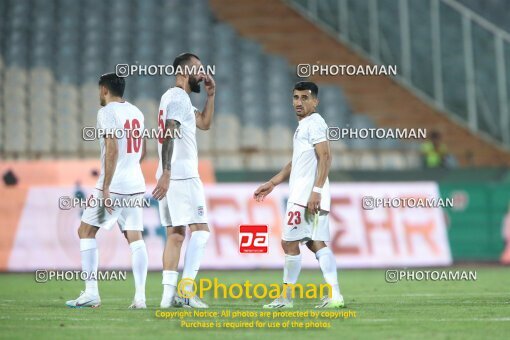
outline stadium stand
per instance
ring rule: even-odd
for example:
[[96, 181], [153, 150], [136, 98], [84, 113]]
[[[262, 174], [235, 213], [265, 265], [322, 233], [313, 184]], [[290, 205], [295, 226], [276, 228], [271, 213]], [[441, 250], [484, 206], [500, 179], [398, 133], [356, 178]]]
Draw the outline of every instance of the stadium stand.
[[[431, 4], [439, 4], [441, 35], [441, 52], [439, 57], [443, 62], [443, 106], [436, 105], [427, 95], [431, 86], [430, 60], [433, 56], [430, 45], [424, 44], [420, 47], [410, 45], [411, 61], [416, 67], [406, 70], [403, 63], [401, 49], [402, 44], [400, 22], [400, 4], [396, 1], [370, 1], [330, 0], [318, 2], [305, 0], [278, 2], [264, 0], [255, 2], [227, 0], [223, 1], [211, 0], [211, 7], [219, 19], [231, 24], [243, 37], [253, 39], [261, 44], [267, 52], [280, 54], [292, 64], [309, 63], [359, 65], [371, 64], [374, 60], [373, 51], [381, 64], [396, 64], [399, 68], [398, 80], [387, 77], [333, 77], [315, 76], [310, 79], [320, 82], [327, 82], [340, 86], [353, 112], [366, 114], [377, 127], [424, 128], [429, 131], [440, 128], [445, 136], [445, 142], [461, 166], [507, 166], [510, 162], [508, 146], [501, 137], [510, 129], [503, 123], [505, 116], [504, 111], [494, 106], [501, 101], [492, 101], [483, 95], [491, 88], [479, 83], [484, 79], [490, 79], [492, 72], [484, 78], [479, 77], [473, 91], [475, 97], [466, 95], [467, 84], [474, 84], [466, 79], [466, 69], [476, 72], [476, 76], [495, 62], [492, 58], [485, 68], [475, 69], [476, 63], [466, 68], [462, 44], [461, 17], [458, 10], [450, 6], [451, 0], [429, 1], [431, 2], [407, 0], [409, 27], [405, 34], [418, 34], [426, 43], [432, 23], [426, 29], [418, 27], [429, 22], [426, 15], [421, 15], [421, 21], [415, 18], [420, 11], [430, 11]], [[367, 6], [376, 3], [380, 19], [378, 30], [380, 44], [374, 48], [372, 43], [367, 44], [367, 29], [365, 15], [370, 12]], [[468, 121], [467, 106], [470, 101], [476, 104], [476, 121]], [[405, 158], [416, 167], [417, 154]], [[405, 149], [416, 150], [415, 143], [406, 143]], [[311, 45], [302, 41], [313, 42], [313, 54], [309, 51]], [[478, 23], [472, 23], [473, 32]], [[473, 33], [473, 43], [478, 38]], [[494, 90], [495, 79], [490, 84]], [[321, 59], [317, 60], [317, 54], [322, 55]], [[505, 38], [504, 47], [508, 46]], [[266, 25], [260, 26], [262, 20]], [[429, 62], [419, 62], [425, 59]]]
[[[217, 86], [216, 114], [213, 133], [198, 133], [198, 140], [201, 156], [212, 160], [216, 168], [228, 170], [243, 169], [277, 169], [289, 158], [292, 138], [296, 125], [288, 93], [297, 79], [294, 65], [300, 61], [292, 58], [292, 41], [285, 41], [285, 33], [296, 27], [308, 27], [304, 18], [282, 3], [221, 2], [225, 9], [216, 16], [212, 10], [221, 5], [217, 1], [191, 0], [188, 7], [176, 0], [123, 1], [115, 0], [106, 3], [96, 0], [77, 2], [66, 0], [33, 1], [29, 0], [10, 0], [0, 2], [0, 77], [3, 81], [0, 102], [0, 152], [6, 159], [69, 158], [97, 157], [99, 143], [82, 141], [83, 126], [94, 126], [98, 107], [97, 76], [102, 73], [114, 71], [116, 63], [170, 64], [174, 56], [183, 51], [193, 51], [200, 56], [205, 64], [215, 65]], [[320, 109], [330, 126], [349, 127], [414, 127], [425, 120], [430, 127], [444, 122], [455, 139], [460, 135], [468, 142], [462, 147], [453, 146], [453, 152], [461, 159], [466, 147], [472, 148], [482, 146], [487, 150], [488, 157], [476, 156], [477, 164], [490, 164], [489, 159], [508, 159], [508, 155], [491, 145], [479, 140], [438, 114], [432, 111], [422, 103], [415, 104], [416, 114], [403, 113], [415, 103], [406, 99], [407, 107], [403, 108], [386, 99], [384, 93], [378, 97], [373, 93], [388, 85], [389, 79], [377, 81], [363, 89], [365, 83], [350, 84], [330, 79], [315, 79], [320, 85]], [[412, 169], [420, 166], [418, 149], [408, 142], [359, 139], [331, 143], [334, 154], [333, 169]], [[145, 114], [146, 126], [153, 129], [157, 126], [157, 110], [160, 96], [172, 83], [171, 77], [132, 76], [127, 79], [126, 98], [140, 107]], [[370, 48], [370, 33], [362, 20], [351, 20], [348, 27], [340, 27], [332, 14], [339, 1], [323, 1], [318, 7], [318, 16], [335, 29], [345, 29], [358, 45]], [[391, 22], [381, 22], [381, 58], [384, 62], [399, 64], [397, 30]], [[426, 51], [413, 51], [425, 48], [426, 44], [417, 44], [412, 50], [422, 65], [421, 72], [412, 72], [413, 80], [426, 94], [432, 91], [431, 64], [427, 58], [420, 58]], [[455, 30], [447, 27], [444, 33], [453, 35], [442, 51], [453, 70], [460, 65], [456, 59]], [[344, 62], [342, 54], [353, 55], [316, 28], [318, 46], [333, 43]], [[368, 11], [363, 1], [349, 1], [349, 15], [362, 18]], [[422, 28], [418, 18], [413, 28], [423, 41], [431, 40], [430, 32]], [[271, 21], [271, 32], [266, 32], [263, 19], [252, 25], [248, 19], [252, 15]], [[453, 78], [445, 78], [445, 86], [452, 87], [464, 75], [460, 70]], [[427, 10], [420, 1], [411, 1], [411, 14]], [[381, 1], [381, 10], [389, 13], [394, 10], [392, 1]], [[465, 102], [445, 99], [445, 105], [457, 108]], [[148, 157], [156, 157], [156, 143], [151, 143], [148, 150]], [[203, 94], [193, 96], [194, 104], [201, 106]], [[458, 22], [455, 12], [445, 12], [453, 23]], [[375, 110], [370, 102], [387, 102]], [[109, 17], [105, 14], [107, 7], [117, 15]], [[230, 16], [237, 11], [243, 12], [234, 21]], [[490, 80], [490, 72], [487, 78], [479, 80], [481, 86]], [[283, 14], [286, 22], [274, 22]], [[338, 57], [332, 50], [324, 56]], [[389, 88], [402, 92], [395, 84]], [[265, 40], [256, 33], [264, 32]], [[300, 50], [300, 59], [307, 54]], [[459, 97], [466, 94], [459, 89]]]
[[510, 25], [507, 14], [510, 10], [510, 2], [503, 0], [488, 0], [484, 1], [468, 0], [457, 0], [462, 4], [477, 13], [504, 30], [510, 33]]

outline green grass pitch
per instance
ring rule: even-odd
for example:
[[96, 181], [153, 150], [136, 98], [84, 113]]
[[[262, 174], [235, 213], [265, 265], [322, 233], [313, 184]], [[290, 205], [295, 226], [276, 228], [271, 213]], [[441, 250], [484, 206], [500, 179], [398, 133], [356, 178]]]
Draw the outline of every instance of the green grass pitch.
[[[320, 338], [329, 339], [419, 339], [423, 338], [440, 339], [508, 339], [510, 332], [510, 269], [503, 267], [453, 268], [453, 270], [477, 270], [477, 281], [443, 282], [408, 282], [386, 283], [384, 270], [340, 270], [339, 277], [342, 291], [347, 305], [345, 310], [356, 311], [356, 318], [338, 319], [331, 322], [331, 328], [306, 330], [300, 329], [182, 329], [179, 320], [157, 319], [155, 314], [158, 309], [161, 292], [161, 276], [159, 272], [149, 273], [147, 284], [148, 310], [128, 310], [134, 291], [131, 275], [126, 281], [99, 282], [102, 305], [99, 309], [71, 309], [64, 306], [66, 300], [76, 297], [83, 288], [82, 281], [35, 283], [33, 274], [0, 274], [0, 338], [33, 338], [44, 339], [67, 338], [108, 338], [139, 339], [143, 338], [194, 339], [266, 338], [279, 340]], [[278, 283], [281, 279], [281, 271], [202, 271], [198, 278], [217, 278], [223, 283], [241, 283], [248, 279], [253, 283]], [[261, 306], [267, 301], [212, 299], [209, 295], [206, 300], [214, 310], [229, 310], [262, 311]], [[300, 277], [300, 283], [322, 283], [320, 270], [305, 270]], [[295, 303], [295, 310], [311, 309], [318, 302], [300, 300]]]

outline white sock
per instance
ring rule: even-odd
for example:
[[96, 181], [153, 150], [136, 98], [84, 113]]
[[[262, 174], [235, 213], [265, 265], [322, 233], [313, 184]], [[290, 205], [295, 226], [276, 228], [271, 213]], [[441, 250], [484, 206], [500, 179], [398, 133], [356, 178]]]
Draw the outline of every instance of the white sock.
[[144, 240], [139, 240], [131, 243], [130, 244], [132, 255], [132, 269], [134, 278], [135, 286], [135, 301], [145, 301], [145, 288], [147, 273], [148, 261], [148, 257], [146, 247]]
[[96, 281], [98, 266], [98, 255], [97, 242], [95, 238], [91, 238], [87, 239], [80, 239], [80, 248], [82, 268], [82, 272], [87, 273], [87, 278], [93, 278], [91, 279], [87, 279], [85, 282], [86, 287], [85, 292], [92, 295], [99, 295], [98, 290], [97, 279]]
[[163, 276], [162, 282], [163, 286], [163, 298], [166, 299], [173, 299], [176, 289], [178, 278], [178, 271], [163, 270], [162, 276]]
[[325, 280], [332, 288], [332, 298], [336, 299], [340, 298], [340, 290], [338, 282], [337, 271], [336, 263], [334, 255], [328, 247], [325, 247], [317, 251], [315, 255], [318, 261], [323, 274]]
[[288, 299], [292, 299], [292, 289], [289, 287], [285, 287], [285, 285], [290, 284], [296, 284], [300, 273], [301, 267], [301, 254], [297, 255], [285, 255], [284, 276], [283, 274], [284, 288], [285, 290], [284, 295]]
[[[186, 251], [184, 261], [184, 265], [182, 278], [190, 279], [195, 280], [197, 274], [200, 267], [200, 265], [204, 252], [210, 233], [209, 231], [202, 231], [201, 230], [192, 232]], [[192, 287], [187, 287], [185, 288], [189, 289]]]

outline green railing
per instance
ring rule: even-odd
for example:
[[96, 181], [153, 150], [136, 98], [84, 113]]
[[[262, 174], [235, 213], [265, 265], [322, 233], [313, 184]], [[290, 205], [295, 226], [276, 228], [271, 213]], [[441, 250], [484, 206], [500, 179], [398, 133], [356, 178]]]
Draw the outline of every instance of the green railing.
[[486, 139], [510, 149], [510, 128], [509, 107], [510, 89], [507, 83], [510, 78], [510, 35], [454, 0], [286, 0], [290, 5], [307, 18], [376, 64], [397, 65], [398, 69], [397, 81], [411, 90], [422, 99]]

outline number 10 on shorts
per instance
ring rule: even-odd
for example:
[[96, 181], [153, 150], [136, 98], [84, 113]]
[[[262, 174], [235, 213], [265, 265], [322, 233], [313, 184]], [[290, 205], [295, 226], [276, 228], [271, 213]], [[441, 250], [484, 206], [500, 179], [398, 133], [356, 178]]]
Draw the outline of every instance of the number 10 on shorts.
[[241, 225], [239, 229], [239, 249], [240, 253], [268, 253], [268, 225]]

